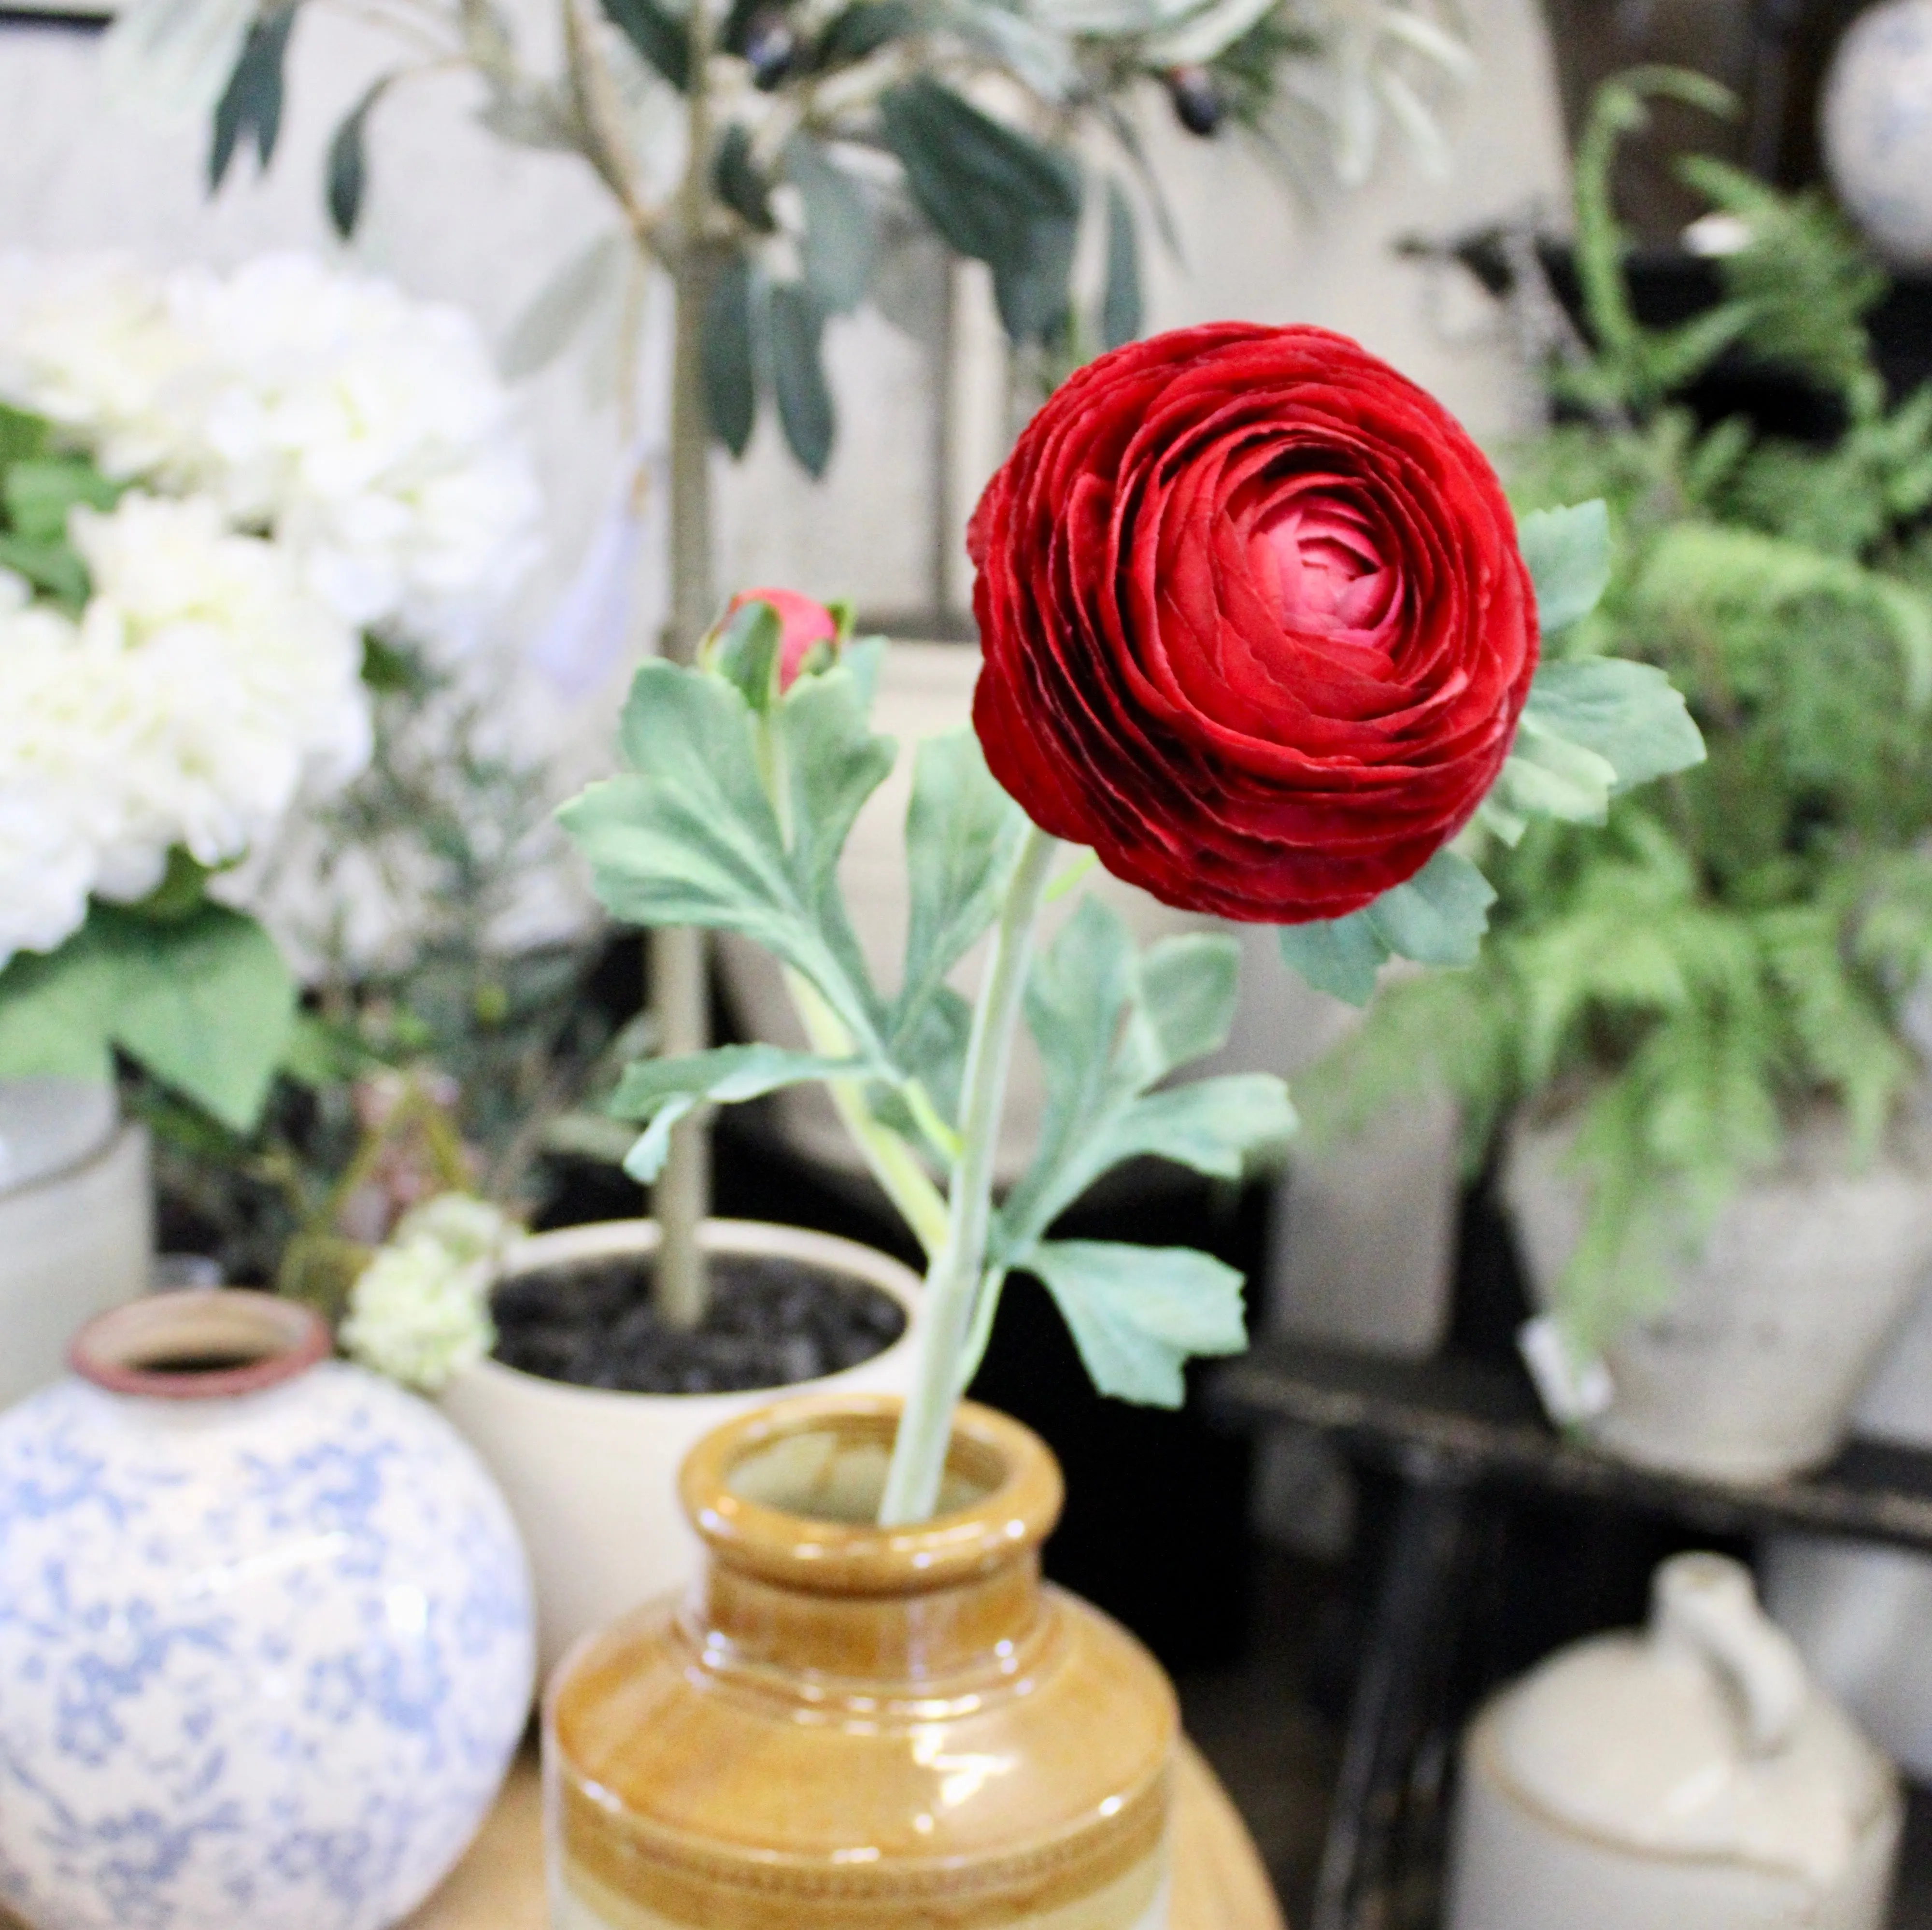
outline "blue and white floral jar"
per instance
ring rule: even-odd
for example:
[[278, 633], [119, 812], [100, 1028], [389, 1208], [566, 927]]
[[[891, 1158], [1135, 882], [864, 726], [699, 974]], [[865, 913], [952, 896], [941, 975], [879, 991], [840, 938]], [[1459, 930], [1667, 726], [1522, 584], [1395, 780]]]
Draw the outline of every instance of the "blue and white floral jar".
[[72, 1375], [0, 1417], [0, 1900], [43, 1930], [380, 1930], [418, 1903], [461, 1854], [490, 1806], [524, 1726], [533, 1670], [531, 1594], [524, 1556], [502, 1500], [470, 1451], [431, 1408], [372, 1374], [328, 1360], [327, 1329], [307, 1309], [265, 1294], [214, 1292], [156, 1295], [100, 1316], [74, 1343]]

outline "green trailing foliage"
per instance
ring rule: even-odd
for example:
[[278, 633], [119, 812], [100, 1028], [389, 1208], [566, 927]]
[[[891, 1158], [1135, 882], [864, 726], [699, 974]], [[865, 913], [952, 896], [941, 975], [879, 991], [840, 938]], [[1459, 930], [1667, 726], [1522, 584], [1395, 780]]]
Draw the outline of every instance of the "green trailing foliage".
[[[777, 692], [775, 617], [753, 605], [719, 634], [701, 668], [650, 662], [637, 674], [623, 720], [626, 773], [590, 788], [562, 814], [614, 916], [650, 928], [690, 923], [753, 938], [804, 983], [819, 1022], [810, 1052], [757, 1043], [632, 1064], [610, 1103], [611, 1112], [642, 1127], [628, 1169], [646, 1180], [661, 1169], [673, 1124], [698, 1107], [754, 1099], [787, 1085], [820, 1081], [857, 1093], [870, 1132], [896, 1140], [943, 1188], [952, 1182], [961, 1156], [960, 1087], [973, 1012], [949, 978], [1000, 914], [1027, 830], [1022, 814], [994, 781], [968, 730], [918, 744], [904, 830], [910, 905], [898, 989], [874, 985], [854, 935], [836, 875], [841, 852], [859, 812], [892, 768], [898, 749], [868, 721], [877, 647], [854, 644]], [[1224, 1043], [1234, 1018], [1238, 947], [1232, 938], [1202, 934], [1168, 940], [1139, 953], [1116, 915], [1088, 899], [1030, 968], [1023, 1010], [1044, 1070], [1048, 1106], [1035, 1157], [996, 1214], [964, 1375], [976, 1364], [1008, 1274], [1032, 1272], [1056, 1298], [1098, 1386], [1129, 1400], [1178, 1405], [1185, 1359], [1244, 1345], [1240, 1276], [1203, 1254], [1052, 1238], [1052, 1226], [1096, 1178], [1127, 1159], [1157, 1156], [1230, 1181], [1289, 1136], [1294, 1121], [1283, 1085], [1270, 1076], [1228, 1076], [1171, 1086], [1169, 1076]]]
[[[1778, 1160], [1793, 1120], [1823, 1102], [1843, 1112], [1856, 1157], [1871, 1157], [1922, 1066], [1906, 1016], [1932, 962], [1932, 391], [1888, 404], [1862, 320], [1884, 284], [1858, 242], [1818, 197], [1781, 196], [1708, 161], [1686, 169], [1714, 204], [1746, 224], [1749, 245], [1721, 263], [1725, 297], [1711, 318], [1655, 332], [1634, 320], [1606, 185], [1613, 134], [1640, 124], [1646, 76], [1605, 91], [1578, 172], [1579, 257], [1595, 341], [1587, 360], [1552, 370], [1556, 393], [1592, 410], [1514, 452], [1507, 470], [1526, 511], [1594, 493], [1608, 506], [1608, 578], [1594, 609], [1566, 603], [1515, 750], [1537, 785], [1588, 784], [1588, 764], [1542, 756], [1532, 729], [1554, 716], [1564, 736], [1619, 767], [1624, 753], [1588, 728], [1590, 677], [1664, 674], [1686, 695], [1709, 758], [1636, 795], [1612, 786], [1601, 831], [1522, 818], [1513, 780], [1484, 808], [1475, 853], [1497, 891], [1490, 940], [1474, 967], [1385, 986], [1364, 1026], [1303, 1083], [1299, 1095], [1314, 1133], [1332, 1139], [1421, 1085], [1445, 1086], [1459, 1100], [1472, 1168], [1514, 1108], [1574, 1097], [1582, 1108], [1574, 1159], [1592, 1193], [1586, 1235], [1562, 1286], [1558, 1311], [1574, 1340], [1596, 1347], [1657, 1303], [1673, 1260], [1744, 1178]], [[1828, 447], [1780, 440], [1737, 419], [1702, 426], [1672, 393], [1727, 350], [1785, 371], [1841, 405], [1844, 431]]]

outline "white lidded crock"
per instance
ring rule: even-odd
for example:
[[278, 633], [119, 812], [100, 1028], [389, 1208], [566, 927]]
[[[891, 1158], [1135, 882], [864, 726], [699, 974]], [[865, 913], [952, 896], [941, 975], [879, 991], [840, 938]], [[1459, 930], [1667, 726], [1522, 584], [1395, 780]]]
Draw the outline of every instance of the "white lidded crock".
[[1562, 1651], [1493, 1699], [1477, 1717], [1466, 1742], [1451, 1850], [1448, 1930], [1880, 1930], [1886, 1919], [1903, 1812], [1894, 1772], [1844, 1714], [1811, 1682], [1792, 1643], [1760, 1610], [1748, 1571], [1720, 1556], [1697, 1553], [1674, 1557], [1657, 1571], [1649, 1627], [1592, 1638]]

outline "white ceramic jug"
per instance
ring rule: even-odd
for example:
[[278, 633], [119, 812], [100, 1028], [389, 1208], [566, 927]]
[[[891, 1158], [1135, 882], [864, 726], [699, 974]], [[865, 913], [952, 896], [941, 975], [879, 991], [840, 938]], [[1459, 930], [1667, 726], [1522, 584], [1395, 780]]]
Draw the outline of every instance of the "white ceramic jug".
[[1903, 1812], [1894, 1773], [1844, 1715], [1811, 1684], [1790, 1640], [1760, 1610], [1748, 1571], [1718, 1555], [1676, 1556], [1657, 1571], [1649, 1628], [1594, 1637], [1562, 1652], [1490, 1701], [1466, 1739], [1452, 1845], [1448, 1930], [1880, 1930], [1886, 1916]]

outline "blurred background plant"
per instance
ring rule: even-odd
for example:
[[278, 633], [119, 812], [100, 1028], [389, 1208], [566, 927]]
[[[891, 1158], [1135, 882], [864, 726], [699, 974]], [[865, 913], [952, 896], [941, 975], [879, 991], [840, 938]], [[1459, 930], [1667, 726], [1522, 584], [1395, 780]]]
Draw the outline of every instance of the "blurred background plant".
[[[1142, 212], [1180, 243], [1124, 102], [1141, 86], [1162, 86], [1181, 125], [1206, 137], [1232, 122], [1286, 156], [1311, 126], [1322, 128], [1345, 180], [1366, 174], [1383, 127], [1391, 122], [1431, 161], [1442, 155], [1430, 89], [1470, 68], [1466, 47], [1424, 0], [784, 0], [558, 2], [560, 68], [533, 62], [531, 40], [493, 0], [388, 0], [374, 11], [401, 57], [365, 91], [331, 142], [325, 191], [332, 221], [346, 238], [356, 230], [368, 185], [368, 125], [392, 92], [417, 77], [460, 68], [480, 83], [484, 124], [512, 143], [578, 155], [608, 192], [618, 224], [561, 270], [514, 332], [510, 362], [526, 373], [585, 337], [612, 344], [627, 430], [634, 421], [653, 272], [671, 289], [669, 655], [687, 662], [716, 614], [710, 442], [742, 455], [768, 402], [799, 464], [817, 477], [830, 460], [837, 416], [822, 362], [825, 329], [877, 291], [893, 233], [928, 233], [955, 256], [986, 263], [1022, 389], [1036, 393], [1096, 350], [1140, 332]], [[302, 6], [233, 0], [135, 0], [112, 32], [108, 59], [126, 97], [211, 113], [210, 187], [218, 188], [244, 144], [268, 164], [281, 127], [286, 62]], [[706, 1297], [696, 1231], [711, 1193], [703, 1121], [681, 1123], [652, 1203], [664, 1229], [656, 1288], [676, 1322], [695, 1324]], [[665, 1052], [702, 1050], [710, 1034], [705, 947], [698, 934], [670, 929], [652, 937], [651, 1000]], [[624, 623], [628, 587], [579, 583], [574, 599], [607, 626]], [[626, 545], [594, 547], [586, 572], [634, 570]]]
[[[1577, 161], [1575, 266], [1586, 335], [1563, 323], [1529, 247], [1510, 249], [1521, 299], [1542, 317], [1553, 425], [1504, 465], [1522, 509], [1602, 496], [1614, 533], [1610, 581], [1598, 611], [1552, 644], [1563, 656], [1616, 655], [1658, 664], [1685, 693], [1710, 749], [1708, 762], [1611, 806], [1607, 833], [1540, 824], [1481, 854], [1498, 893], [1491, 941], [1474, 968], [1385, 985], [1364, 1025], [1296, 1088], [1311, 1133], [1333, 1139], [1420, 1085], [1445, 1085], [1461, 1103], [1467, 1163], [1479, 1169], [1511, 1112], [1528, 1104], [1577, 1119], [1574, 1163], [1591, 1190], [1586, 1229], [1558, 1291], [1556, 1313], [1580, 1358], [1658, 1305], [1674, 1260], [1749, 1175], [1775, 1165], [1798, 1125], [1823, 1107], [1841, 1117], [1854, 1163], [1876, 1157], [1923, 1074], [1918, 996], [1932, 952], [1932, 743], [1925, 721], [1932, 685], [1932, 389], [1889, 398], [1864, 324], [1886, 281], [1821, 194], [1786, 195], [1708, 158], [1682, 164], [1711, 212], [1693, 236], [1718, 257], [1723, 300], [1673, 328], [1640, 324], [1625, 279], [1626, 239], [1610, 202], [1610, 170], [1618, 140], [1643, 126], [1656, 95], [1720, 109], [1723, 95], [1696, 77], [1654, 69], [1621, 77], [1599, 91]], [[1766, 431], [1739, 414], [1700, 413], [1688, 395], [1717, 371], [1767, 368], [1810, 391], [1825, 427], [1816, 441]]]

